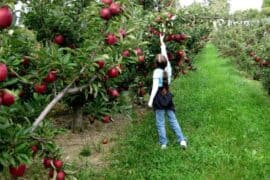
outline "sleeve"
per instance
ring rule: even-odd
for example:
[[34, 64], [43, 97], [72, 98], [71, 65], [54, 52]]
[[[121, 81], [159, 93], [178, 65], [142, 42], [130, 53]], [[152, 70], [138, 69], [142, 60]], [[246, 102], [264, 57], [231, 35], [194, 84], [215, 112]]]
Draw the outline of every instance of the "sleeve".
[[172, 70], [171, 64], [169, 60], [168, 59], [166, 47], [167, 46], [163, 43], [162, 42], [161, 49], [161, 53], [164, 57], [165, 55], [165, 57], [167, 61], [167, 67], [164, 69], [167, 71], [169, 79], [169, 84], [171, 82]]
[[153, 78], [153, 82], [152, 89], [150, 97], [148, 104], [149, 107], [152, 107], [154, 98], [155, 98], [156, 94], [158, 90], [159, 80], [158, 78]]
[[167, 50], [166, 49], [166, 45], [163, 43], [162, 42], [161, 49], [161, 53], [164, 57], [165, 55], [165, 57], [168, 62]]

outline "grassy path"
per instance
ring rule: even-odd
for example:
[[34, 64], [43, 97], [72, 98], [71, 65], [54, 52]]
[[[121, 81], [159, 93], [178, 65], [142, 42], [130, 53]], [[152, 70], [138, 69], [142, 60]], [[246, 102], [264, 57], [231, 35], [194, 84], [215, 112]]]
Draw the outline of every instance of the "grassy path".
[[161, 150], [157, 142], [158, 141], [153, 113], [149, 112], [143, 120], [136, 121], [129, 127], [125, 137], [121, 139], [117, 148], [113, 153], [112, 161], [112, 166], [109, 171], [103, 172], [103, 176], [113, 179], [270, 179], [270, 97], [266, 95], [259, 82], [248, 80], [241, 76], [228, 59], [223, 59], [218, 57], [216, 48], [210, 43], [197, 58], [197, 72], [191, 72], [186, 76], [174, 81], [171, 89], [175, 95], [174, 100], [177, 108], [176, 111], [184, 133], [187, 137], [190, 145], [186, 151], [181, 150], [176, 142], [176, 138], [167, 124], [167, 131], [169, 142], [168, 150]]

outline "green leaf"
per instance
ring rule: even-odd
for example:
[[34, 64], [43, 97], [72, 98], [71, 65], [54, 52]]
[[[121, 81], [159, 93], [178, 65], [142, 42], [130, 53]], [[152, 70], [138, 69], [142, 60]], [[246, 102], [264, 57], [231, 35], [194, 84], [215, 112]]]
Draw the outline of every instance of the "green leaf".
[[4, 123], [6, 124], [0, 124], [0, 129], [3, 130], [7, 129], [8, 128], [12, 126], [7, 122]]
[[68, 54], [64, 56], [62, 60], [63, 65], [64, 64], [68, 64], [70, 62], [71, 54]]
[[17, 164], [15, 158], [10, 156], [9, 159], [10, 165], [15, 166], [19, 165], [18, 164], [18, 162]]
[[15, 79], [12, 79], [6, 82], [1, 84], [2, 87], [5, 87], [13, 85], [17, 83], [18, 83], [19, 80], [17, 78], [13, 78]]
[[14, 151], [17, 153], [21, 152], [25, 152], [28, 148], [30, 146], [26, 143], [21, 143], [23, 144], [20, 144], [16, 146]]
[[18, 154], [16, 157], [17, 160], [21, 163], [30, 164], [31, 162], [30, 158], [25, 154]]

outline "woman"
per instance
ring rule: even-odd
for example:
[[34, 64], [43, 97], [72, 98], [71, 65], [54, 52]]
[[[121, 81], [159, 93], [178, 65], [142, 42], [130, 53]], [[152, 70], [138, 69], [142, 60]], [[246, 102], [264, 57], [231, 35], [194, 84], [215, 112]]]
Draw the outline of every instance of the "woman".
[[160, 35], [161, 49], [161, 54], [156, 55], [155, 61], [156, 63], [156, 68], [153, 74], [153, 84], [148, 106], [153, 108], [155, 112], [156, 122], [159, 138], [159, 143], [161, 144], [161, 148], [164, 149], [167, 147], [167, 141], [165, 125], [165, 117], [164, 115], [166, 111], [169, 121], [170, 125], [177, 137], [178, 142], [179, 142], [181, 147], [185, 149], [187, 146], [186, 139], [183, 134], [180, 126], [177, 120], [175, 115], [175, 111], [171, 93], [169, 91], [169, 85], [171, 82], [172, 70], [171, 65], [168, 59], [166, 50], [166, 46], [164, 42], [164, 35]]

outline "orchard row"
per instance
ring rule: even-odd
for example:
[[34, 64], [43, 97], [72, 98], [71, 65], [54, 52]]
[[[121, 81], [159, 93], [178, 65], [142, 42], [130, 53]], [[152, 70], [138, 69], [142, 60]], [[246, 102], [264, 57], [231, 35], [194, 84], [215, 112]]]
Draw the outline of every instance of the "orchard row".
[[[0, 53], [0, 122], [4, 125], [0, 127], [0, 166], [8, 170], [14, 177], [23, 176], [27, 166], [31, 164], [33, 157], [33, 149], [39, 153], [35, 158], [44, 158], [45, 167], [50, 167], [49, 177], [56, 175], [58, 180], [66, 178], [65, 167], [60, 159], [61, 155], [53, 142], [53, 137], [57, 133], [57, 129], [53, 131], [51, 126], [46, 120], [46, 116], [57, 102], [63, 104], [75, 113], [78, 112], [87, 114], [95, 120], [101, 120], [105, 123], [111, 122], [111, 114], [120, 110], [123, 105], [122, 98], [123, 91], [128, 91], [130, 95], [134, 99], [145, 96], [151, 85], [152, 71], [155, 65], [153, 60], [155, 55], [160, 52], [159, 41], [159, 34], [166, 28], [165, 33], [169, 58], [173, 67], [174, 76], [184, 75], [190, 70], [194, 69], [192, 59], [203, 47], [211, 30], [210, 26], [211, 22], [197, 21], [193, 20], [208, 13], [206, 7], [183, 9], [176, 12], [174, 8], [167, 8], [159, 12], [145, 10], [138, 3], [125, 0], [114, 1], [110, 0], [103, 0], [99, 2], [67, 2], [61, 0], [50, 2], [45, 1], [37, 2], [27, 2], [30, 11], [22, 16], [25, 27], [16, 27], [12, 25], [14, 17], [12, 4], [0, 6], [0, 26], [1, 30], [0, 39], [1, 48]], [[76, 118], [72, 124], [79, 129], [82, 119]]]
[[215, 33], [213, 38], [215, 43], [218, 47], [220, 51], [223, 55], [232, 57], [235, 61], [239, 68], [247, 72], [256, 80], [261, 80], [265, 88], [270, 95], [270, 59], [269, 52], [270, 48], [269, 44], [270, 36], [270, 23], [264, 23], [262, 24], [252, 24], [249, 26], [241, 26], [241, 25], [230, 27], [224, 27], [220, 29]]

